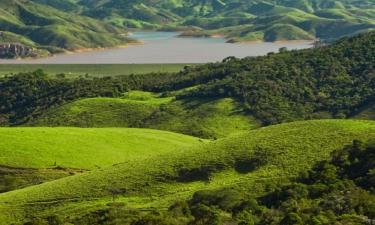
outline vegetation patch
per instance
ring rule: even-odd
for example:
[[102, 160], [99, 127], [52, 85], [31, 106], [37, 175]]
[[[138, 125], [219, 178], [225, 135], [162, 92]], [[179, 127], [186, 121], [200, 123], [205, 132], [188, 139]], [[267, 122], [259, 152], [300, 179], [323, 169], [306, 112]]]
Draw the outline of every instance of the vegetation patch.
[[[326, 120], [320, 121], [310, 121], [285, 124], [259, 129], [190, 149], [191, 150], [169, 152], [146, 158], [137, 159], [102, 169], [53, 181], [0, 195], [0, 204], [4, 210], [3, 221], [10, 221], [8, 209], [28, 205], [27, 209], [21, 209], [28, 215], [49, 215], [56, 213], [61, 217], [83, 215], [86, 210], [93, 209], [104, 202], [113, 202], [113, 196], [109, 190], [124, 190], [116, 196], [117, 202], [124, 202], [131, 207], [146, 209], [150, 207], [167, 207], [174, 201], [191, 197], [195, 191], [206, 189], [212, 190], [226, 187], [249, 191], [255, 196], [261, 196], [267, 186], [271, 187], [297, 176], [301, 172], [313, 167], [315, 163], [323, 159], [328, 159], [331, 152], [351, 142], [355, 139], [367, 140], [373, 138], [375, 130], [372, 121]], [[235, 159], [244, 158], [250, 158], [259, 148], [272, 152], [274, 157], [267, 158], [259, 168], [246, 174], [233, 172]], [[179, 170], [184, 172], [183, 175], [199, 174], [201, 179], [189, 179], [185, 182], [179, 182], [173, 179]], [[36, 208], [31, 206], [38, 202], [46, 202], [42, 205], [38, 204]], [[161, 177], [166, 178], [173, 178], [168, 180], [160, 180]], [[75, 213], [68, 209], [74, 206]], [[21, 214], [17, 214], [17, 218], [24, 218]], [[210, 171], [208, 181], [206, 180], [208, 176], [206, 171]], [[220, 168], [214, 166], [219, 164]], [[220, 166], [225, 165], [225, 169]], [[49, 207], [52, 203], [53, 208]]]
[[151, 156], [166, 153], [173, 153], [176, 151], [181, 151], [187, 147], [203, 144], [199, 139], [184, 135], [168, 132], [144, 129], [109, 128], [97, 129], [93, 128], [89, 129], [71, 128], [0, 128], [0, 135], [1, 139], [0, 148], [0, 165], [25, 168], [56, 168], [57, 166], [69, 168], [88, 169], [95, 169], [114, 165], [115, 164], [142, 158], [145, 159]]

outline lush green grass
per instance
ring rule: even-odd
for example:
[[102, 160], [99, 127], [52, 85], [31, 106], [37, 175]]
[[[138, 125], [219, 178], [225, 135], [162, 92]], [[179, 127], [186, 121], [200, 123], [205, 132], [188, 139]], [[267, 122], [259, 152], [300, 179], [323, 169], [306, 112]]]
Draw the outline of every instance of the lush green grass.
[[92, 98], [79, 100], [56, 108], [52, 108], [42, 115], [24, 126], [67, 126], [90, 127], [129, 127], [148, 128], [172, 131], [205, 138], [219, 138], [227, 136], [231, 134], [252, 129], [261, 125], [255, 119], [245, 113], [240, 105], [230, 98], [218, 99], [191, 99], [183, 101], [177, 101], [172, 97], [161, 97], [160, 95], [146, 92], [133, 91], [127, 93], [121, 98]]
[[375, 123], [371, 121], [329, 120], [307, 121], [279, 125], [258, 129], [187, 150], [158, 155], [145, 159], [135, 160], [110, 167], [42, 184], [11, 192], [0, 194], [0, 207], [3, 212], [0, 217], [3, 224], [24, 220], [27, 215], [42, 215], [55, 214], [64, 217], [77, 215], [98, 207], [102, 207], [111, 200], [112, 193], [117, 192], [119, 197], [118, 201], [123, 202], [129, 207], [143, 208], [156, 207], [160, 209], [179, 199], [185, 199], [197, 190], [231, 187], [247, 190], [250, 195], [258, 196], [265, 185], [277, 185], [279, 181], [289, 179], [310, 168], [314, 163], [328, 158], [331, 151], [341, 148], [355, 139], [365, 140], [375, 137]]
[[175, 133], [144, 129], [127, 129], [123, 128], [91, 129], [69, 128], [0, 128], [0, 165], [6, 166], [26, 168], [47, 168], [59, 166], [71, 168], [92, 169], [109, 166], [118, 163], [136, 159], [145, 159], [153, 155], [172, 152], [201, 143], [199, 139]]
[[53, 76], [57, 74], [64, 74], [68, 77], [84, 77], [87, 73], [90, 77], [111, 76], [121, 75], [138, 74], [142, 74], [156, 72], [178, 72], [188, 65], [184, 64], [104, 64], [84, 65], [50, 64], [23, 64], [19, 65], [5, 64], [0, 64], [0, 76], [12, 74], [16, 74], [22, 72], [29, 72], [41, 69], [50, 75]]

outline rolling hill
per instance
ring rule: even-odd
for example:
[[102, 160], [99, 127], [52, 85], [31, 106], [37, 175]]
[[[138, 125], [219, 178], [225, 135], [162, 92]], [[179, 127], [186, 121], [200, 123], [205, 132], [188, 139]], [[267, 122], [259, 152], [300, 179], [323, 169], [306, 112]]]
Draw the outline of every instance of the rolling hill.
[[351, 143], [355, 139], [366, 141], [375, 137], [375, 123], [370, 121], [329, 120], [288, 123], [255, 130], [200, 146], [190, 148], [185, 151], [177, 151], [153, 156], [147, 159], [136, 159], [105, 168], [10, 192], [0, 194], [0, 206], [2, 213], [0, 217], [3, 224], [26, 221], [34, 216], [45, 217], [56, 215], [64, 221], [69, 222], [91, 210], [102, 208], [116, 196], [116, 202], [126, 204], [128, 208], [148, 209], [152, 207], [163, 208], [167, 207], [177, 200], [189, 198], [195, 191], [228, 187], [245, 190], [251, 190], [251, 196], [259, 196], [267, 185], [276, 185], [280, 182], [285, 181], [312, 167], [317, 162], [324, 159], [328, 159], [331, 152]]
[[173, 153], [195, 145], [199, 145], [205, 142], [204, 140], [180, 134], [147, 129], [109, 128], [100, 129], [96, 128], [86, 129], [62, 127], [57, 128], [37, 127], [32, 128], [0, 128], [0, 136], [3, 141], [0, 145], [0, 193], [18, 189], [77, 174], [96, 169], [108, 167], [116, 164], [134, 160], [144, 160], [153, 155], [168, 153]]
[[[34, 3], [33, 1], [3, 0], [0, 3], [0, 44], [17, 43], [31, 48], [36, 51], [36, 55], [45, 55], [51, 53], [61, 52], [65, 50], [75, 50], [85, 48], [92, 48], [109, 47], [121, 45], [131, 42], [131, 40], [125, 36], [126, 32], [122, 29], [115, 28], [115, 27], [91, 18], [72, 14], [61, 11], [43, 4]], [[30, 55], [23, 55], [18, 52], [10, 52], [1, 55], [2, 58], [25, 57]], [[4, 45], [2, 48], [6, 48]]]
[[[117, 0], [103, 1], [88, 1], [81, 1], [76, 4], [83, 14], [102, 19], [119, 27], [147, 29], [186, 30], [185, 35], [192, 35], [196, 36], [222, 34], [233, 42], [261, 40], [268, 41], [291, 40], [306, 39], [310, 40], [315, 38], [326, 39], [334, 39], [375, 28], [374, 15], [375, 5], [370, 1], [343, 1], [303, 0], [292, 1], [288, 0], [276, 1], [272, 0], [260, 1], [219, 0], [201, 1], [194, 0], [182, 1], [161, 0], [157, 1], [121, 1]], [[40, 0], [38, 1], [60, 8], [58, 3]]]
[[[41, 225], [109, 225], [118, 224], [141, 225], [234, 224], [242, 220], [241, 224], [302, 224], [304, 220], [316, 224], [329, 224], [333, 221], [345, 224], [360, 224], [373, 218], [374, 190], [371, 186], [374, 174], [373, 146], [365, 144], [375, 140], [374, 103], [374, 51], [375, 31], [336, 41], [331, 45], [296, 51], [281, 49], [279, 53], [271, 53], [265, 56], [240, 59], [229, 57], [221, 62], [185, 67], [178, 73], [156, 73], [121, 76], [68, 78], [63, 76], [51, 76], [40, 70], [0, 78], [0, 124], [7, 127], [0, 128], [0, 224]], [[187, 133], [196, 137], [169, 132]], [[209, 141], [197, 137], [214, 139]]]
[[[118, 163], [128, 161], [135, 159], [146, 159], [154, 154], [171, 153], [185, 147], [189, 147], [202, 142], [197, 138], [170, 132], [165, 132], [156, 130], [140, 129], [112, 128], [95, 129], [65, 128], [49, 128], [38, 127], [34, 128], [0, 128], [0, 136], [3, 141], [0, 145], [0, 165], [18, 168], [36, 168], [40, 169], [45, 168], [61, 167], [66, 168], [93, 169], [111, 166]], [[8, 155], [12, 155], [11, 159]]]
[[[125, 36], [129, 29], [176, 31], [182, 31], [181, 36], [212, 36], [223, 35], [231, 42], [261, 41], [310, 40], [318, 39], [333, 40], [375, 29], [375, 5], [371, 0], [359, 1], [349, 0], [345, 1], [325, 0], [300, 0], [296, 1], [286, 0], [278, 1], [270, 0], [260, 1], [221, 0], [201, 1], [194, 0], [184, 1], [160, 0], [156, 1], [143, 0], [139, 1], [118, 0], [100, 1], [84, 0], [80, 1], [32, 0], [28, 1], [12, 0], [1, 0], [0, 5], [0, 43], [5, 51], [0, 51], [2, 58], [42, 56], [66, 50], [71, 50], [117, 46], [135, 41]], [[27, 49], [14, 52], [8, 44], [17, 44], [16, 47]]]
[[130, 91], [120, 98], [87, 98], [78, 100], [53, 109], [48, 110], [39, 117], [25, 124], [24, 126], [64, 126], [87, 127], [122, 127], [149, 128], [161, 130], [166, 130], [204, 138], [221, 138], [238, 132], [245, 131], [258, 127], [260, 123], [250, 116], [246, 114], [241, 106], [231, 98], [217, 99], [192, 99], [184, 101], [175, 100], [175, 97], [163, 97], [158, 94], [136, 91]]

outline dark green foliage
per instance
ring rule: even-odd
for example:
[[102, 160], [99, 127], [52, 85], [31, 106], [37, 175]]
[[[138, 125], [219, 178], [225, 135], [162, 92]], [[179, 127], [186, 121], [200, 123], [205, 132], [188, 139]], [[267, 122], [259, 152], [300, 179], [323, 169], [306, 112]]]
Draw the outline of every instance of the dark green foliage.
[[321, 113], [326, 112], [330, 115], [337, 118], [347, 117], [356, 113], [360, 108], [373, 103], [375, 96], [375, 71], [374, 67], [375, 49], [375, 32], [363, 34], [353, 38], [344, 39], [328, 47], [307, 50], [283, 52], [279, 54], [271, 54], [265, 57], [239, 59], [229, 58], [222, 63], [208, 65], [186, 70], [179, 74], [180, 78], [166, 88], [175, 89], [200, 84], [199, 88], [180, 94], [178, 98], [231, 96], [236, 98], [244, 104], [250, 112], [266, 124], [271, 124], [295, 120], [321, 118]]
[[65, 102], [84, 97], [101, 96], [114, 97], [127, 90], [123, 85], [114, 83], [110, 78], [87, 80], [81, 79], [72, 81], [60, 79], [49, 79], [41, 70], [30, 73], [20, 74], [17, 76], [13, 76], [0, 80], [0, 87], [1, 91], [0, 96], [0, 101], [2, 118], [3, 124], [19, 124], [25, 122], [33, 116], [37, 115], [47, 108], [62, 104]]
[[242, 194], [234, 190], [220, 190], [215, 192], [209, 191], [200, 191], [195, 193], [189, 203], [192, 207], [198, 204], [208, 205], [211, 206], [215, 206], [223, 210], [227, 211], [232, 209], [236, 206], [241, 202], [243, 201], [243, 197]]

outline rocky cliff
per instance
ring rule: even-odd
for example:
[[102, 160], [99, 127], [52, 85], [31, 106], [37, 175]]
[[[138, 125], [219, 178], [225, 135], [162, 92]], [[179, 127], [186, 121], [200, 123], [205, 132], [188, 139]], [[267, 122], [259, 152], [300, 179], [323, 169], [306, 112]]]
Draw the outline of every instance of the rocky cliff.
[[37, 53], [32, 47], [26, 46], [22, 44], [16, 43], [8, 43], [4, 44], [0, 44], [0, 58], [15, 58], [32, 57], [36, 57], [37, 55]]

